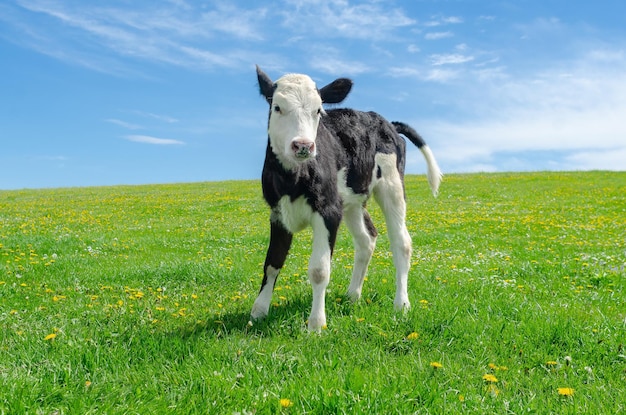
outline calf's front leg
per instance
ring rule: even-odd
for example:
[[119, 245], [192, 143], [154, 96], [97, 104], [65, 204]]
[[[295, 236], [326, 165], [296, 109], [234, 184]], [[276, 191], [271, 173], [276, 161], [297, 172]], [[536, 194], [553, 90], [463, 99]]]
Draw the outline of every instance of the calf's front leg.
[[326, 325], [325, 302], [325, 293], [330, 279], [331, 261], [334, 245], [336, 238], [339, 221], [325, 221], [319, 214], [315, 214], [312, 221], [313, 235], [313, 248], [309, 263], [308, 274], [313, 290], [312, 307], [308, 322], [308, 330], [319, 332]]
[[258, 320], [267, 316], [268, 314], [274, 287], [280, 270], [284, 264], [292, 242], [293, 234], [286, 230], [280, 221], [272, 219], [271, 222], [270, 241], [264, 265], [264, 275], [259, 294], [252, 307], [251, 316], [252, 320]]

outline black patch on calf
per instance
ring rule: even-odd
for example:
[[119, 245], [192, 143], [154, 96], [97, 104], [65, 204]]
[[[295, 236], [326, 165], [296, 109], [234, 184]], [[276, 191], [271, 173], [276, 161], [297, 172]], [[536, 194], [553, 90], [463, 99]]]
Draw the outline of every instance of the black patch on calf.
[[[323, 117], [321, 121], [333, 134], [342, 145], [348, 164], [340, 167], [347, 167], [347, 185], [357, 194], [366, 194], [374, 172], [376, 153], [396, 154], [397, 160], [397, 166], [401, 176], [403, 176], [405, 160], [405, 141], [398, 134], [393, 126], [380, 115], [374, 112], [363, 112], [350, 109], [336, 109], [327, 111], [327, 116]], [[376, 169], [377, 178], [381, 177], [380, 169]]]

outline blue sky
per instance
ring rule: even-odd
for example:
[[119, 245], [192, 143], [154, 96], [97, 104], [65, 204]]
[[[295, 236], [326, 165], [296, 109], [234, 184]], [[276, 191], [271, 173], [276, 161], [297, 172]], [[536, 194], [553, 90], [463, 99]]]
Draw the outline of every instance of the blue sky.
[[[165, 1], [5, 0], [0, 5], [0, 189], [184, 182], [259, 178], [266, 145], [266, 103], [258, 94], [254, 67], [257, 63], [274, 79], [287, 72], [308, 73], [321, 87], [337, 77], [350, 77], [356, 82], [345, 106], [377, 111], [389, 119], [409, 122], [425, 137], [445, 173], [487, 171], [570, 170], [605, 169], [626, 171], [626, 1], [587, 1], [342, 0], [198, 1], [174, 0]], [[425, 165], [418, 150], [409, 150], [407, 172], [423, 174]]]

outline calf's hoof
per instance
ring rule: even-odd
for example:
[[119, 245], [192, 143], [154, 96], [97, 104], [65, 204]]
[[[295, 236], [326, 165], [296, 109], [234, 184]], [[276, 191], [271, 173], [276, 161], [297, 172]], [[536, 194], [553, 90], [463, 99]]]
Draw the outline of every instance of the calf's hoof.
[[315, 332], [320, 333], [322, 329], [326, 329], [326, 318], [324, 317], [310, 317], [308, 321], [308, 330], [311, 332]]

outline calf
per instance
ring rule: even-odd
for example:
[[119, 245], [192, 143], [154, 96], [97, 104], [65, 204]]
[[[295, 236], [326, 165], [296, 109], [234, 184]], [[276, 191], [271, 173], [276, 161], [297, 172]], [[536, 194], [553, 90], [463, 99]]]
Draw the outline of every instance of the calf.
[[311, 225], [313, 232], [313, 245], [307, 273], [313, 288], [312, 308], [308, 323], [309, 330], [318, 331], [326, 325], [325, 304], [325, 291], [329, 281], [332, 255], [338, 229], [342, 218], [353, 238], [355, 250], [353, 272], [347, 295], [354, 301], [360, 298], [365, 275], [375, 246], [377, 232], [365, 207], [367, 201], [372, 194], [385, 215], [396, 274], [395, 309], [409, 309], [407, 282], [412, 246], [405, 222], [406, 207], [404, 190], [405, 142], [398, 134], [402, 134], [421, 149], [428, 165], [428, 179], [432, 192], [436, 196], [442, 175], [431, 151], [415, 130], [403, 123], [390, 123], [377, 113], [342, 109], [324, 110], [322, 105], [341, 103], [352, 88], [352, 80], [341, 78], [320, 89], [307, 75], [288, 74], [274, 82], [257, 66], [257, 74], [260, 91], [269, 104], [268, 142], [262, 176], [263, 195], [270, 208], [270, 240], [263, 270], [264, 274], [260, 291], [251, 311], [252, 320], [257, 320], [267, 316], [275, 283], [288, 254], [295, 233]]

